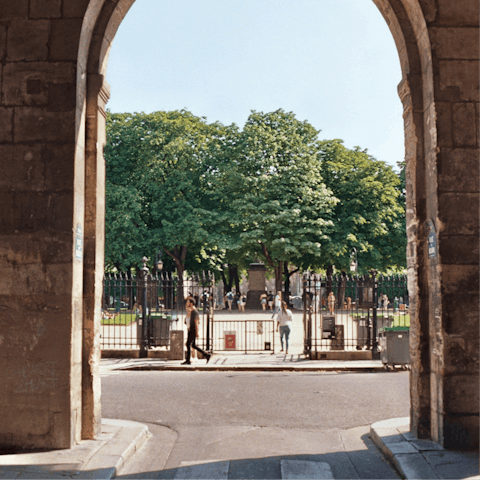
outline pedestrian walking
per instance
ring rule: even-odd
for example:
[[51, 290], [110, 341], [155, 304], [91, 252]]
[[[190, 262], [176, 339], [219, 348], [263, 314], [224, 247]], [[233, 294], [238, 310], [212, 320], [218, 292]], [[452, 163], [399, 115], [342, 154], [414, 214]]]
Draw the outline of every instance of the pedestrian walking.
[[273, 307], [274, 297], [272, 293], [270, 291], [268, 294], [268, 306], [270, 311], [273, 311]]
[[241, 294], [239, 299], [238, 302], [239, 313], [240, 312], [245, 313], [246, 298], [245, 295]]
[[282, 303], [282, 292], [278, 290], [274, 300], [275, 305], [275, 309], [272, 315], [272, 318], [280, 311]]
[[232, 310], [232, 305], [234, 297], [233, 293], [230, 290], [226, 295], [227, 300], [228, 308], [231, 313]]
[[289, 340], [289, 336], [293, 319], [293, 315], [291, 310], [287, 309], [287, 303], [284, 301], [282, 301], [280, 310], [277, 314], [277, 328], [276, 330], [280, 332], [281, 352], [284, 350], [284, 342], [283, 337], [285, 337], [285, 354], [288, 354]]
[[202, 354], [208, 363], [211, 357], [211, 355], [196, 345], [196, 340], [199, 335], [199, 314], [196, 308], [194, 298], [188, 297], [186, 300], [186, 305], [187, 317], [184, 323], [187, 323], [188, 331], [186, 346], [187, 348], [187, 352], [186, 361], [181, 364], [184, 365], [191, 365], [190, 357], [191, 359], [191, 348], [195, 349]]
[[267, 305], [267, 299], [268, 297], [266, 293], [265, 292], [260, 295], [260, 301], [262, 308], [263, 311], [266, 311]]

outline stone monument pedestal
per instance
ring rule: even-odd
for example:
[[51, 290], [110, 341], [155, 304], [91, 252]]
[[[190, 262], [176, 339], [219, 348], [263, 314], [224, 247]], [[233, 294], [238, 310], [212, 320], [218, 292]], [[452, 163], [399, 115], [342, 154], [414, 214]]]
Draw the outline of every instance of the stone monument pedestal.
[[184, 360], [185, 358], [184, 353], [185, 349], [184, 342], [184, 330], [172, 330], [170, 333], [170, 360]]
[[260, 297], [265, 291], [265, 275], [266, 269], [264, 263], [252, 263], [248, 269], [249, 285], [249, 289], [247, 295], [246, 309], [261, 309]]

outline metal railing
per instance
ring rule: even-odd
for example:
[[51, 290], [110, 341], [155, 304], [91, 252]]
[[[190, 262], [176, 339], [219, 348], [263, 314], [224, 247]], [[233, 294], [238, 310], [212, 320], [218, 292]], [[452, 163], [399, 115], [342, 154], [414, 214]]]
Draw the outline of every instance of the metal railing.
[[213, 277], [207, 274], [185, 278], [181, 281], [169, 272], [160, 272], [155, 274], [139, 275], [116, 273], [118, 274], [105, 274], [102, 306], [101, 335], [101, 350], [122, 349], [139, 349], [143, 352], [156, 348], [170, 348], [170, 331], [175, 330], [182, 330], [186, 313], [184, 299], [188, 296], [193, 297], [196, 301], [200, 316], [200, 327], [204, 333], [200, 346], [210, 350], [211, 335], [207, 335], [214, 312], [213, 307]]
[[303, 293], [304, 353], [316, 358], [316, 352], [339, 351], [371, 350], [375, 356], [378, 351], [379, 332], [382, 328], [401, 327], [409, 327], [410, 323], [407, 283], [407, 278], [403, 275], [377, 277], [373, 270], [370, 276], [353, 277], [342, 275], [328, 277], [309, 273], [303, 275]]

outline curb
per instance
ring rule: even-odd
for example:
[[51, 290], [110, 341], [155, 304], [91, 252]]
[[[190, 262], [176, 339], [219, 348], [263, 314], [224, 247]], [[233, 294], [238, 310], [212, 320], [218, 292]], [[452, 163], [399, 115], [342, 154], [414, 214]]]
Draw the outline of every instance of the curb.
[[218, 371], [265, 371], [269, 372], [273, 371], [286, 372], [284, 371], [315, 372], [348, 372], [371, 373], [387, 373], [383, 367], [344, 367], [340, 366], [332, 367], [319, 367], [315, 366], [309, 367], [279, 366], [260, 366], [256, 365], [252, 366], [214, 366], [172, 366], [148, 365], [142, 366], [135, 366], [124, 368], [111, 369], [114, 371], [197, 371], [205, 371], [209, 372]]
[[[410, 417], [405, 417], [396, 419], [387, 420], [375, 423], [371, 427], [370, 434], [371, 438], [388, 460], [395, 468], [402, 478], [407, 480], [412, 479], [440, 479], [417, 448], [412, 445], [409, 440], [417, 440], [409, 431]], [[433, 450], [443, 450], [440, 446], [432, 443]]]
[[370, 436], [372, 440], [397, 471], [401, 477], [407, 480], [427, 479], [460, 478], [479, 479], [478, 455], [475, 451], [474, 458], [466, 456], [464, 451], [445, 450], [442, 446], [430, 440], [418, 440], [410, 431], [410, 417], [403, 417], [378, 422], [371, 425]]
[[8, 454], [0, 457], [0, 479], [13, 479], [17, 478], [34, 479], [63, 479], [67, 478], [84, 479], [110, 479], [115, 477], [118, 471], [141, 447], [150, 434], [147, 425], [136, 422], [124, 420], [102, 419], [101, 424], [101, 430], [96, 439], [84, 440], [68, 449], [54, 449]]
[[106, 441], [83, 467], [78, 479], [111, 479], [116, 477], [118, 471], [143, 445], [149, 436], [148, 426], [139, 423], [125, 420], [102, 419], [102, 426], [121, 427], [112, 438]]

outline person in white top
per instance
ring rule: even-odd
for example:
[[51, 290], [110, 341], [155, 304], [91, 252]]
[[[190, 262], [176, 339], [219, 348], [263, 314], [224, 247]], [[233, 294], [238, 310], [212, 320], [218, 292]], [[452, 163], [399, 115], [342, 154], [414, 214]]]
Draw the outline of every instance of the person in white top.
[[276, 314], [280, 311], [282, 302], [282, 292], [278, 290], [274, 300], [275, 304], [275, 309], [272, 315], [272, 320]]
[[283, 351], [284, 347], [283, 337], [285, 336], [285, 354], [288, 354], [289, 339], [289, 335], [291, 330], [291, 326], [293, 319], [293, 315], [291, 310], [287, 309], [287, 305], [285, 301], [282, 301], [280, 310], [277, 315], [277, 332], [280, 331], [281, 351]]

